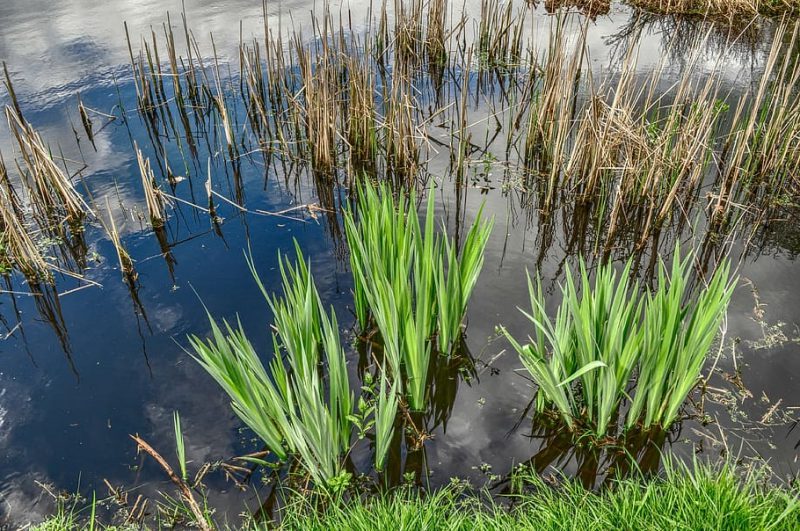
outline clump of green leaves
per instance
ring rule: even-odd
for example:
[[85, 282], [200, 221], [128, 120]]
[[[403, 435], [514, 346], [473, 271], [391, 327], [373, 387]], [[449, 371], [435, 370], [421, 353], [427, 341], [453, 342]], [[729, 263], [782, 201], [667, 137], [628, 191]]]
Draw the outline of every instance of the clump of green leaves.
[[[449, 356], [460, 334], [469, 299], [483, 264], [484, 251], [492, 226], [492, 221], [483, 220], [480, 210], [459, 253], [454, 241], [434, 230], [434, 196], [429, 194], [423, 226], [415, 207], [415, 195], [399, 194], [396, 198], [385, 185], [374, 186], [358, 186], [357, 215], [352, 209], [345, 212], [345, 228], [350, 251], [350, 262], [354, 280], [355, 313], [362, 330], [368, 330], [373, 322], [382, 335], [386, 363], [397, 381], [398, 391], [406, 393], [412, 410], [423, 410], [426, 405], [426, 392], [432, 352], [437, 350]], [[400, 375], [404, 376], [405, 385], [401, 386]]]
[[723, 319], [736, 281], [730, 278], [730, 266], [727, 261], [720, 265], [703, 289], [691, 288], [691, 254], [682, 259], [677, 246], [669, 275], [663, 261], [659, 262], [657, 286], [652, 292], [630, 283], [630, 260], [618, 277], [612, 265], [601, 265], [592, 283], [582, 259], [577, 283], [568, 267], [565, 283], [561, 287], [562, 301], [553, 321], [547, 316], [541, 282], [528, 279], [531, 307], [530, 313], [522, 311], [533, 325], [533, 334], [528, 344], [522, 345], [503, 329], [537, 387], [537, 410], [553, 409], [570, 427], [582, 425], [599, 437], [605, 436], [611, 426], [616, 424], [624, 401], [629, 401], [624, 420], [625, 429], [637, 426], [667, 428], [677, 419], [681, 406], [697, 382], [708, 352]]
[[186, 482], [188, 478], [187, 469], [187, 464], [184, 439], [181, 424], [180, 416], [178, 412], [174, 410], [173, 415], [173, 420], [176, 445], [176, 454], [178, 458], [182, 480]]
[[297, 246], [297, 261], [279, 258], [284, 292], [282, 296], [267, 294], [251, 260], [249, 264], [258, 285], [274, 313], [274, 356], [267, 370], [262, 364], [257, 353], [239, 324], [235, 328], [225, 321], [221, 328], [209, 314], [213, 337], [206, 342], [192, 335], [190, 340], [198, 362], [222, 387], [231, 398], [234, 411], [258, 435], [277, 458], [284, 460], [291, 454], [297, 456], [302, 466], [318, 485], [337, 487], [347, 475], [343, 468], [343, 457], [349, 451], [352, 428], [353, 396], [348, 379], [344, 352], [341, 346], [335, 312], [324, 307], [300, 250]]

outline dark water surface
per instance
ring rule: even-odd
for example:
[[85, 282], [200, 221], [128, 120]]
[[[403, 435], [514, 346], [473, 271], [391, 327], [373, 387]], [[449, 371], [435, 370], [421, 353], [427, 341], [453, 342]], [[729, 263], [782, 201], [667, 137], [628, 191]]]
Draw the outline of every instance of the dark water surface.
[[[209, 328], [201, 300], [218, 318], [240, 318], [253, 343], [268, 356], [270, 314], [246, 267], [242, 251], [249, 246], [267, 287], [278, 288], [277, 254], [297, 239], [311, 263], [323, 302], [334, 305], [343, 327], [350, 331], [351, 282], [338, 217], [304, 207], [281, 216], [246, 214], [221, 201], [217, 205], [224, 222], [216, 232], [205, 214], [181, 203], [172, 211], [164, 233], [171, 255], [163, 256], [159, 240], [141, 216], [144, 203], [133, 140], [151, 157], [155, 151], [137, 111], [123, 24], [126, 20], [134, 43], [152, 27], [159, 31], [170, 8], [174, 25], [180, 22], [180, 2], [67, 0], [62, 2], [8, 1], [0, 5], [0, 59], [6, 61], [27, 119], [74, 164], [98, 205], [108, 200], [139, 275], [135, 290], [122, 281], [113, 247], [99, 223], [87, 227], [88, 261], [85, 277], [99, 284], [68, 293], [81, 283], [69, 278], [58, 279], [59, 298], [47, 293], [31, 296], [25, 279], [16, 275], [0, 297], [0, 310], [10, 335], [0, 343], [0, 520], [19, 525], [51, 510], [52, 501], [39, 484], [74, 491], [106, 493], [103, 478], [115, 485], [136, 486], [149, 494], [167, 486], [155, 463], [137, 455], [129, 434], [139, 434], [171, 459], [174, 449], [172, 412], [181, 413], [188, 456], [194, 466], [259, 449], [230, 409], [225, 395], [185, 352], [187, 334], [205, 335]], [[460, 381], [448, 420], [425, 445], [430, 484], [442, 485], [455, 475], [480, 484], [531, 458], [544, 472], [558, 470], [591, 475], [590, 465], [546, 434], [531, 438], [530, 419], [513, 430], [533, 393], [527, 381], [515, 371], [521, 364], [505, 342], [493, 339], [499, 322], [521, 337], [528, 327], [515, 307], [526, 305], [525, 268], [538, 269], [551, 296], [566, 263], [576, 264], [574, 238], [565, 212], [546, 223], [523, 201], [523, 195], [502, 183], [503, 167], [491, 161], [471, 169], [479, 186], [466, 188], [457, 198], [444, 161], [427, 169], [439, 179], [437, 210], [451, 229], [472, 219], [482, 202], [497, 221], [468, 314], [467, 347], [477, 360], [473, 376]], [[706, 410], [720, 425], [687, 421], [668, 438], [674, 452], [688, 459], [696, 452], [713, 457], [725, 454], [765, 459], [781, 477], [795, 474], [800, 432], [786, 416], [797, 414], [800, 367], [799, 233], [796, 223], [787, 223], [733, 246], [733, 256], [741, 256], [740, 281], [728, 314], [727, 337], [713, 383], [718, 400]], [[249, 211], [277, 212], [303, 205], [338, 204], [346, 193], [333, 186], [322, 200], [313, 180], [265, 168], [262, 157], [250, 157], [241, 166], [243, 198]], [[220, 57], [235, 57], [241, 31], [245, 37], [264, 34], [260, 2], [254, 0], [186, 1], [189, 24], [201, 43], [212, 32]], [[592, 63], [599, 71], [613, 63], [615, 37], [621, 37], [633, 14], [617, 6], [588, 26]], [[732, 47], [726, 55], [724, 81], [733, 92], [749, 86], [759, 70], [770, 35], [768, 26], [755, 44]], [[666, 52], [664, 42], [677, 27], [662, 19], [644, 26], [640, 66], [644, 73]], [[120, 100], [127, 111], [127, 124], [118, 119], [96, 134], [94, 150], [81, 129], [77, 106], [78, 94], [87, 107], [118, 115]], [[211, 474], [212, 501], [235, 517], [244, 498], [255, 504], [253, 492], [239, 492], [219, 474]], [[215, 190], [229, 199], [235, 196], [231, 167], [207, 149], [197, 158], [204, 162], [210, 155]], [[193, 177], [178, 184], [177, 196], [204, 205], [205, 162], [188, 164]], [[299, 26], [307, 20], [311, 2], [270, 3], [270, 25], [276, 28], [291, 15]], [[6, 127], [1, 128], [0, 149], [8, 162], [16, 151]], [[174, 143], [165, 144], [174, 172], [183, 174], [181, 157]], [[365, 20], [369, 5], [353, 1], [353, 20]], [[546, 41], [547, 15], [541, 9], [535, 18]], [[743, 391], [730, 380], [738, 367]], [[679, 72], [681, 57], [677, 53], [670, 65]]]

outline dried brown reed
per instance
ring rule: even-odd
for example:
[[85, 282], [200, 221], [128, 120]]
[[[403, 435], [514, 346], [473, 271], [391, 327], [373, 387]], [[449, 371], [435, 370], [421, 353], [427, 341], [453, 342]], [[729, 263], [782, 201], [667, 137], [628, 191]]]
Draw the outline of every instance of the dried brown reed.
[[[582, 69], [584, 54], [583, 39], [579, 39], [577, 43], [570, 47], [562, 18], [558, 18], [551, 31], [549, 44], [540, 79], [535, 69], [530, 70], [527, 85], [531, 91], [533, 100], [528, 113], [528, 119], [524, 150], [524, 159], [526, 166], [548, 182], [548, 192], [543, 208], [548, 209], [552, 206], [560, 175], [561, 168], [567, 157], [567, 145], [573, 126], [573, 119], [576, 111], [577, 85]], [[581, 34], [585, 37], [585, 27]]]
[[70, 179], [53, 159], [50, 150], [38, 132], [12, 107], [6, 106], [5, 112], [9, 127], [16, 141], [25, 166], [23, 171], [30, 202], [45, 227], [51, 228], [58, 227], [65, 222], [78, 231], [83, 218], [92, 211], [75, 189]]
[[412, 91], [411, 80], [399, 72], [395, 72], [388, 92], [384, 94], [386, 113], [382, 126], [384, 130], [383, 140], [385, 147], [386, 166], [387, 178], [392, 179], [396, 187], [415, 187], [421, 162], [420, 155], [419, 140], [425, 137], [417, 125], [416, 111], [417, 107]]
[[791, 32], [785, 24], [778, 27], [770, 52], [767, 58], [761, 80], [754, 94], [747, 93], [740, 98], [734, 112], [732, 131], [725, 140], [720, 157], [717, 198], [714, 207], [714, 217], [718, 219], [729, 211], [733, 202], [743, 201], [767, 207], [771, 201], [792, 197], [800, 188], [800, 100], [797, 96], [800, 85], [800, 62], [792, 52], [800, 49], [800, 25], [795, 24]]
[[106, 231], [115, 249], [117, 256], [119, 266], [124, 280], [131, 282], [135, 282], [137, 276], [133, 261], [123, 244], [117, 227], [113, 212], [111, 209], [108, 197], [106, 197], [106, 209], [108, 220], [107, 224], [100, 218], [98, 218]]
[[336, 64], [337, 58], [331, 51], [327, 30], [329, 19], [324, 17], [324, 25], [321, 37], [321, 47], [318, 54], [312, 58], [313, 51], [308, 49], [296, 34], [294, 49], [300, 67], [302, 102], [299, 108], [305, 130], [312, 167], [318, 174], [332, 174], [336, 166], [337, 122], [337, 100], [339, 89], [338, 69]]
[[796, 0], [628, 0], [631, 5], [651, 12], [667, 14], [692, 15], [697, 15], [713, 17], [722, 17], [730, 19], [752, 17], [758, 15], [776, 16], [796, 14], [800, 12], [800, 3]]
[[134, 149], [136, 153], [138, 165], [148, 213], [151, 224], [154, 229], [163, 227], [166, 221], [165, 207], [169, 200], [163, 194], [157, 184], [151, 167], [149, 158], [145, 158], [135, 141], [134, 144]]
[[426, 19], [425, 38], [424, 42], [427, 63], [432, 67], [444, 65], [447, 61], [447, 40], [450, 32], [447, 23], [448, 0], [429, 0]]
[[481, 65], [490, 68], [510, 68], [520, 65], [523, 55], [522, 35], [525, 18], [521, 12], [515, 12], [515, 6], [513, 2], [502, 2], [498, 0], [482, 0], [477, 41], [477, 57]]
[[93, 123], [89, 116], [81, 98], [79, 96], [78, 103], [78, 108], [81, 121], [85, 132], [90, 142], [94, 145], [94, 138]]
[[[29, 228], [22, 217], [18, 216], [14, 198], [5, 186], [0, 188], [0, 229], [5, 256], [2, 258], [15, 267], [27, 277], [32, 279], [49, 281], [53, 280], [50, 265], [44, 258], [38, 247], [32, 238]], [[5, 174], [5, 167], [2, 165], [2, 173]]]
[[[394, 0], [394, 32], [392, 36], [392, 40], [394, 47], [394, 62], [395, 68], [402, 69], [407, 74], [419, 69], [425, 56], [426, 46], [424, 0]], [[384, 12], [386, 8], [386, 0], [384, 0], [383, 8]]]
[[347, 59], [348, 81], [346, 98], [342, 98], [344, 108], [343, 112], [346, 140], [350, 152], [351, 169], [358, 171], [369, 169], [370, 173], [374, 173], [376, 168], [378, 152], [378, 134], [376, 120], [375, 89], [375, 74], [367, 59], [362, 56], [352, 56]]

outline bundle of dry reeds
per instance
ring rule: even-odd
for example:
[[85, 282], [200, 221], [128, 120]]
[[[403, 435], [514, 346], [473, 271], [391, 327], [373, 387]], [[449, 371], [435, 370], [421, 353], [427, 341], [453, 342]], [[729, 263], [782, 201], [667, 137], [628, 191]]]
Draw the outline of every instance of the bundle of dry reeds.
[[65, 222], [72, 227], [78, 227], [84, 218], [91, 210], [75, 189], [70, 179], [53, 159], [50, 150], [39, 134], [19, 113], [17, 109], [6, 105], [5, 112], [9, 127], [17, 143], [25, 167], [23, 172], [30, 203], [44, 227], [54, 228]]
[[149, 158], [145, 158], [135, 141], [134, 143], [134, 149], [136, 153], [139, 170], [147, 208], [150, 221], [153, 228], [156, 229], [164, 226], [166, 219], [165, 207], [169, 200], [164, 195], [157, 184], [151, 167]]

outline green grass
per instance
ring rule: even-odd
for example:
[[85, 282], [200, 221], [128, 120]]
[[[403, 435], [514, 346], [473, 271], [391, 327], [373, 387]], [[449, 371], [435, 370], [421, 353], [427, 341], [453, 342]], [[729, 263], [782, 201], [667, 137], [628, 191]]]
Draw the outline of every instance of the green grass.
[[522, 473], [513, 482], [524, 492], [510, 497], [512, 509], [473, 495], [463, 495], [459, 487], [451, 487], [424, 497], [416, 491], [336, 505], [322, 512], [315, 511], [299, 502], [284, 513], [282, 527], [286, 529], [319, 530], [427, 529], [466, 530], [599, 530], [622, 529], [638, 530], [655, 529], [714, 530], [788, 530], [800, 528], [800, 512], [797, 489], [761, 486], [753, 476], [739, 478], [735, 469], [726, 466], [718, 469], [696, 464], [694, 468], [668, 467], [663, 478], [651, 480], [630, 479], [617, 482], [609, 489], [596, 493], [587, 491], [576, 482], [569, 481], [557, 488], [546, 485], [536, 474]]
[[[586, 491], [577, 480], [566, 480], [555, 488], [529, 469], [518, 469], [511, 474], [508, 492], [493, 499], [483, 491], [476, 493], [460, 482], [428, 494], [416, 489], [402, 488], [391, 493], [355, 499], [333, 497], [321, 508], [317, 498], [300, 493], [290, 497], [281, 511], [281, 529], [366, 531], [376, 529], [435, 530], [602, 530], [613, 529], [636, 530], [664, 529], [693, 530], [792, 530], [800, 528], [800, 492], [798, 486], [768, 484], [760, 470], [739, 468], [726, 464], [715, 466], [699, 463], [684, 466], [667, 457], [663, 475], [646, 479], [639, 477], [617, 480], [598, 491]], [[31, 531], [80, 530], [120, 530], [133, 528], [107, 526], [96, 520], [90, 506], [80, 508], [76, 503], [59, 503], [57, 512], [44, 522], [31, 527]], [[269, 529], [276, 525], [247, 526], [219, 525], [218, 529]], [[136, 529], [159, 529], [157, 524]]]
[[[719, 266], [703, 289], [691, 289], [692, 255], [680, 258], [680, 249], [676, 248], [670, 271], [659, 261], [656, 291], [642, 290], [630, 281], [631, 260], [618, 276], [612, 264], [601, 266], [592, 282], [582, 259], [577, 282], [569, 268], [561, 292], [562, 300], [553, 320], [547, 316], [541, 282], [528, 279], [531, 311], [522, 313], [533, 323], [533, 334], [523, 346], [502, 328], [537, 387], [536, 403], [538, 411], [553, 410], [571, 427], [604, 437], [615, 427], [620, 414], [625, 415], [624, 428], [639, 426], [668, 428], [678, 417], [682, 404], [697, 382], [708, 352], [726, 312], [735, 281], [730, 279], [730, 266], [726, 261]], [[626, 401], [629, 405], [627, 411], [619, 412]]]
[[51, 515], [41, 522], [21, 527], [32, 531], [93, 531], [97, 530], [110, 531], [133, 531], [138, 530], [140, 526], [130, 525], [107, 525], [100, 522], [96, 510], [99, 502], [93, 493], [91, 502], [87, 505], [81, 505], [78, 500], [79, 496], [71, 496], [57, 499], [55, 513]]

